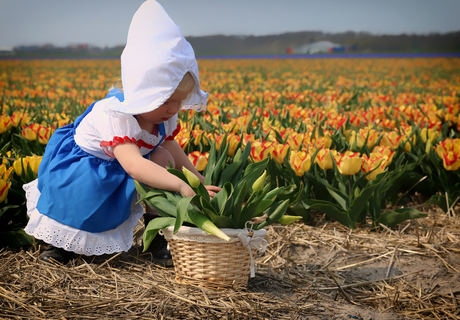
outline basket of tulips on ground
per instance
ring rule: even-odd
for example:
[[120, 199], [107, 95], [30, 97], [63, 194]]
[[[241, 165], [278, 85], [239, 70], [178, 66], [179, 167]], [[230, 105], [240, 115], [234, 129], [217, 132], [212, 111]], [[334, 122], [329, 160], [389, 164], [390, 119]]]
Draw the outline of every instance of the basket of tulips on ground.
[[146, 250], [157, 233], [163, 234], [168, 241], [176, 272], [176, 282], [184, 284], [193, 284], [212, 289], [239, 288], [247, 286], [249, 275], [253, 277], [255, 273], [253, 258], [256, 253], [265, 251], [266, 241], [264, 237], [266, 233], [264, 227], [276, 222], [289, 224], [303, 217], [285, 215], [287, 208], [293, 204], [293, 200], [286, 196], [287, 191], [292, 191], [292, 187], [271, 188], [266, 169], [269, 160], [254, 162], [249, 161], [250, 144], [246, 145], [244, 151], [239, 150], [230, 162], [227, 153], [228, 145], [217, 152], [214, 144], [212, 144], [207, 165], [203, 174], [206, 178], [205, 183], [217, 185], [222, 188], [212, 199], [204, 186], [196, 176], [185, 168], [181, 171], [171, 168], [167, 170], [189, 184], [197, 194], [192, 197], [183, 197], [179, 194], [169, 191], [154, 189], [135, 181], [136, 188], [140, 195], [140, 200], [147, 206], [157, 211], [160, 216], [149, 223], [144, 232], [144, 250]]

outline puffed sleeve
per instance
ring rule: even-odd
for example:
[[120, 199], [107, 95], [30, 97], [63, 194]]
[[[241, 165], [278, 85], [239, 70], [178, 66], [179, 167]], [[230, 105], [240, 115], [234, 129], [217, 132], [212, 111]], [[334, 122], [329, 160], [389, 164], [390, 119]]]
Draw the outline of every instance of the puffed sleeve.
[[111, 110], [108, 106], [111, 103], [119, 103], [117, 99], [113, 101], [108, 101], [105, 107], [100, 109], [100, 125], [97, 126], [101, 141], [100, 146], [105, 153], [105, 154], [114, 159], [113, 147], [119, 144], [128, 142], [136, 144], [141, 149], [143, 154], [147, 151], [153, 149], [158, 143], [158, 139], [154, 136], [141, 129], [135, 117], [135, 116]]

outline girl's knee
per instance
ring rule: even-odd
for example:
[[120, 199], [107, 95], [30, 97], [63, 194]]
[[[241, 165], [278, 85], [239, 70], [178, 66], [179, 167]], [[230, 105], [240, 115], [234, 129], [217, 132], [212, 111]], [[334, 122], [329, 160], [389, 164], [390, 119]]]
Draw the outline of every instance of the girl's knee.
[[171, 153], [167, 150], [159, 146], [154, 150], [150, 156], [150, 160], [162, 167], [168, 167], [173, 166], [174, 169], [175, 165], [175, 162], [173, 157]]

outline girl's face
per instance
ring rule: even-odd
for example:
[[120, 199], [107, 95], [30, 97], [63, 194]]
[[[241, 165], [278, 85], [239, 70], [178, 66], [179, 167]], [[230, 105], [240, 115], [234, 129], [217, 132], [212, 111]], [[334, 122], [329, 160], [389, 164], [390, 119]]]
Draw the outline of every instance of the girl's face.
[[176, 90], [163, 105], [153, 111], [137, 115], [136, 117], [142, 129], [144, 129], [150, 132], [150, 127], [153, 131], [153, 125], [162, 123], [162, 122], [166, 121], [171, 117], [178, 113], [181, 107], [182, 101], [186, 99], [193, 88], [188, 91], [180, 90]]

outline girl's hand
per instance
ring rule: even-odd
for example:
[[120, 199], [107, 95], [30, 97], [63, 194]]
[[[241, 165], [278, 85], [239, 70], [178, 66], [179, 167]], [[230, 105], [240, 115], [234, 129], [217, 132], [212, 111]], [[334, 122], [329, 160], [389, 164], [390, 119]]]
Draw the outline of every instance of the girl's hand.
[[180, 188], [180, 192], [182, 196], [188, 197], [192, 197], [192, 196], [196, 195], [196, 194], [193, 190], [188, 184], [184, 183], [183, 183]]
[[207, 190], [209, 194], [211, 199], [216, 195], [216, 193], [220, 191], [222, 189], [219, 187], [210, 185], [206, 185], [205, 187]]

